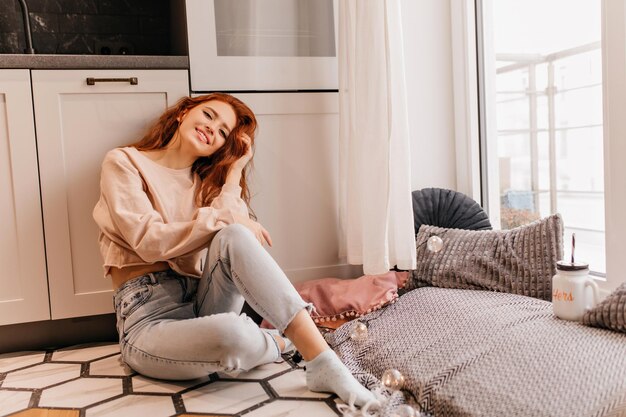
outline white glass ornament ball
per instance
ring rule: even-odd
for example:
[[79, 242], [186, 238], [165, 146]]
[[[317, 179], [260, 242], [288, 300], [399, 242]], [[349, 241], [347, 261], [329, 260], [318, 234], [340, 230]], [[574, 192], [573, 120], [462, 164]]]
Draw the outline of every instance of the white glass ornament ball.
[[361, 322], [357, 322], [354, 327], [352, 332], [350, 336], [353, 340], [357, 341], [361, 341], [367, 338], [368, 334], [368, 330], [366, 325], [365, 324]]
[[392, 417], [420, 417], [421, 414], [416, 410], [412, 407], [408, 405], [401, 405], [394, 410], [392, 414]]
[[443, 240], [438, 236], [431, 236], [427, 241], [427, 249], [432, 252], [436, 253], [442, 250], [443, 246]]
[[398, 370], [394, 369], [387, 369], [383, 374], [381, 380], [382, 385], [387, 388], [393, 390], [399, 390], [403, 387], [405, 380], [404, 376]]

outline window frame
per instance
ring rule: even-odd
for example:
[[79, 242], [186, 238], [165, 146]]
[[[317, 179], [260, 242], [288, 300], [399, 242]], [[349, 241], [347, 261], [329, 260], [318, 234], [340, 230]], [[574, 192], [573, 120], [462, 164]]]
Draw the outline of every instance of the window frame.
[[[498, 178], [493, 167], [489, 166], [485, 152], [479, 152], [487, 147], [488, 152], [496, 152], [496, 140], [486, 144], [486, 137], [496, 131], [494, 112], [495, 103], [481, 102], [480, 98], [490, 93], [495, 83], [481, 78], [493, 73], [491, 63], [479, 60], [479, 47], [491, 26], [482, 21], [484, 10], [480, 8], [489, 7], [488, 2], [484, 3], [480, 0], [450, 0], [453, 79], [457, 176], [457, 190], [469, 195], [481, 203], [488, 213], [494, 227], [500, 228], [500, 213], [491, 213], [489, 207], [498, 206], [499, 190]], [[620, 269], [620, 258], [626, 251], [626, 216], [619, 215], [626, 212], [626, 163], [619, 163], [626, 159], [626, 97], [626, 0], [602, 0], [602, 69], [605, 212], [606, 277], [596, 277], [604, 296], [626, 281], [626, 275]], [[491, 51], [483, 51], [485, 56], [495, 56]], [[483, 167], [486, 175], [482, 177]], [[480, 87], [488, 91], [479, 91]]]

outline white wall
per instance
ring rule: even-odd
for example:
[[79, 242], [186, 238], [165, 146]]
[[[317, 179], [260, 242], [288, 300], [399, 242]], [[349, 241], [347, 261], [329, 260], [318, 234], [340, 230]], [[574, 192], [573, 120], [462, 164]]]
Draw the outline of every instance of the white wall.
[[436, 187], [456, 189], [456, 168], [453, 94], [450, 5], [448, 1], [436, 0], [401, 0], [405, 54], [406, 76], [410, 134], [411, 136], [412, 190], [428, 187]]

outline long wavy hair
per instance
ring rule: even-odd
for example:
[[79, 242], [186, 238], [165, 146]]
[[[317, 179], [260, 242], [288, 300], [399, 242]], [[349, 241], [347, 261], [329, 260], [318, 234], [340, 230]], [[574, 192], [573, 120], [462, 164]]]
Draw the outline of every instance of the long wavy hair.
[[[208, 101], [217, 100], [231, 105], [236, 115], [236, 124], [226, 139], [225, 144], [213, 154], [207, 157], [199, 157], [192, 166], [192, 173], [197, 174], [202, 182], [195, 192], [196, 204], [200, 207], [210, 205], [214, 198], [218, 196], [233, 163], [246, 153], [246, 143], [238, 137], [243, 133], [247, 134], [251, 140], [251, 146], [254, 146], [257, 121], [251, 109], [238, 99], [230, 95], [222, 93], [213, 93], [196, 97], [183, 97], [176, 104], [165, 111], [155, 123], [138, 142], [128, 145], [144, 151], [165, 148], [176, 135], [180, 123], [179, 119], [189, 110]], [[242, 191], [242, 198], [246, 204], [253, 218], [257, 219], [250, 206], [250, 193], [247, 183], [247, 175], [252, 167], [252, 158], [242, 173], [240, 184]]]

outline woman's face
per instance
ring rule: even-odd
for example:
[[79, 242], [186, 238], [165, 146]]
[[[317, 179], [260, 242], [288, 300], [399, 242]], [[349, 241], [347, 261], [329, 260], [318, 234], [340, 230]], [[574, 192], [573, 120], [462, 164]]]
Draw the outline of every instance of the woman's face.
[[222, 101], [216, 100], [211, 100], [202, 103], [191, 109], [182, 115], [180, 119], [179, 132], [181, 140], [181, 145], [187, 148], [197, 157], [210, 156], [225, 144], [226, 139], [232, 130], [236, 125], [236, 115], [231, 105]]

